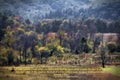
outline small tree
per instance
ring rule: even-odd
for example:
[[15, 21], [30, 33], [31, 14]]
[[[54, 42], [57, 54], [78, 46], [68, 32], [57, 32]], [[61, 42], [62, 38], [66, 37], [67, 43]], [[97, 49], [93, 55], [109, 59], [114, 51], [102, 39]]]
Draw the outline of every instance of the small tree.
[[100, 37], [95, 37], [95, 40], [93, 42], [93, 53], [97, 52], [96, 51], [96, 50], [100, 44]]
[[43, 59], [45, 59], [45, 64], [47, 60], [47, 58], [51, 55], [48, 53], [50, 53], [49, 49], [46, 47], [40, 47], [36, 46], [36, 52], [38, 52], [38, 58], [40, 59], [40, 63], [43, 64]]
[[83, 37], [81, 40], [81, 51], [87, 53], [91, 50], [90, 45], [89, 47], [87, 39]]
[[115, 52], [117, 48], [117, 44], [113, 42], [109, 42], [107, 45], [107, 47], [110, 53], [111, 53]]
[[101, 51], [100, 55], [101, 54], [102, 66], [104, 69], [105, 67], [105, 49], [102, 45]]

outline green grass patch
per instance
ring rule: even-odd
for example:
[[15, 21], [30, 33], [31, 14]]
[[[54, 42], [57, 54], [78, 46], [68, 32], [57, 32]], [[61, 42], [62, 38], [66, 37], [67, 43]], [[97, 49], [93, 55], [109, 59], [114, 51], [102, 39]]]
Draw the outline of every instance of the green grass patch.
[[120, 76], [120, 67], [105, 67], [107, 68], [102, 68], [102, 71], [105, 72], [110, 73], [114, 75]]

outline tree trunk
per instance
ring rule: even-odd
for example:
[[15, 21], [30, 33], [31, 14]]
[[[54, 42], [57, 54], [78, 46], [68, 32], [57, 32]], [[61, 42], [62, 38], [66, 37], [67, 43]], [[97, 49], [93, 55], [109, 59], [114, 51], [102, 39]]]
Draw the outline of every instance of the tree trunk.
[[102, 67], [105, 68], [105, 63], [103, 59], [102, 62]]
[[22, 50], [20, 50], [20, 65], [22, 62]]
[[26, 58], [27, 58], [26, 54], [26, 50], [22, 51], [24, 52], [24, 64], [27, 65]]

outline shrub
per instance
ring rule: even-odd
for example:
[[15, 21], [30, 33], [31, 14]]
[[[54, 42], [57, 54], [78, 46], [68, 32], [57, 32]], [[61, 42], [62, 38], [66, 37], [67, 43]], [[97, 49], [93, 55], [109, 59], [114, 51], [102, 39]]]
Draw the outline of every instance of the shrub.
[[110, 53], [112, 53], [116, 51], [117, 47], [116, 43], [112, 42], [109, 42], [107, 45], [107, 47]]

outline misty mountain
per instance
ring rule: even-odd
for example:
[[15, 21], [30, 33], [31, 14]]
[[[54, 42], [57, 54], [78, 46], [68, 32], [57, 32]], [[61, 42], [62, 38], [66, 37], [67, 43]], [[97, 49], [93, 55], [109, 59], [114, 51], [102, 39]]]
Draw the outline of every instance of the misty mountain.
[[11, 13], [17, 15], [19, 15], [26, 19], [36, 20], [40, 19], [51, 18], [80, 18], [78, 17], [86, 18], [91, 17], [107, 19], [119, 19], [120, 17], [120, 1], [118, 0], [0, 0], [0, 12], [6, 12]]

